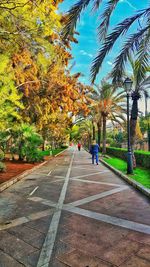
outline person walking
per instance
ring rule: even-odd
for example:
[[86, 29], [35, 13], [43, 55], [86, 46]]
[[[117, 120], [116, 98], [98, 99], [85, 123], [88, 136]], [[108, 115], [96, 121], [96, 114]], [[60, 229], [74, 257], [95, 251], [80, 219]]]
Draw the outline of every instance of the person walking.
[[78, 151], [82, 150], [81, 149], [81, 143], [79, 141], [78, 146]]
[[92, 144], [90, 148], [90, 152], [92, 155], [92, 164], [94, 164], [94, 159], [96, 159], [96, 163], [98, 166], [98, 159], [99, 161], [98, 156], [99, 150], [99, 146], [96, 142], [96, 140], [93, 140]]

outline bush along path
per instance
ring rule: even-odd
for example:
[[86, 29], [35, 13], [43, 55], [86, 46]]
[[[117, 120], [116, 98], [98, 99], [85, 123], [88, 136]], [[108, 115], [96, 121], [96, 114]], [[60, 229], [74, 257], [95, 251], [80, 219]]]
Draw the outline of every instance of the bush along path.
[[[150, 169], [150, 152], [139, 150], [135, 151], [134, 150], [134, 154], [136, 158], [136, 161], [137, 165], [138, 165], [145, 168]], [[127, 156], [127, 149], [122, 148], [108, 147], [106, 149], [106, 153], [111, 156], [113, 156], [117, 158], [122, 158], [120, 159], [126, 160]]]
[[[25, 267], [29, 266], [44, 267], [91, 266], [120, 267], [134, 266], [149, 267], [150, 237], [150, 207], [147, 198], [138, 193], [110, 170], [101, 164], [97, 165], [91, 164], [91, 158], [88, 153], [83, 150], [79, 151], [70, 148], [58, 157], [54, 158], [42, 167], [26, 177], [22, 180], [5, 191], [1, 193], [0, 220], [0, 253], [1, 265], [8, 267], [12, 266], [19, 267]], [[12, 244], [17, 244], [17, 246], [12, 246]]]

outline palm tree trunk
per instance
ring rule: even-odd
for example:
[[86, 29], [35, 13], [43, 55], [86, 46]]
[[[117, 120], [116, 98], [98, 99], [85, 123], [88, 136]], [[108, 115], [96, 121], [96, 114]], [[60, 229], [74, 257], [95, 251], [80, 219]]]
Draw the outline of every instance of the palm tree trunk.
[[105, 154], [106, 154], [106, 115], [103, 115], [103, 144], [102, 153]]
[[[148, 147], [148, 151], [150, 151], [150, 126], [148, 121], [147, 132], [147, 137]], [[144, 96], [145, 94], [145, 118], [148, 119], [148, 109], [147, 104], [148, 94], [145, 92]]]
[[98, 144], [100, 148], [101, 142], [101, 122], [100, 120], [97, 124], [98, 132]]
[[138, 102], [139, 96], [137, 95], [135, 95], [132, 97], [133, 101], [131, 112], [130, 126], [131, 140], [131, 146], [132, 150], [133, 150], [135, 139], [136, 131], [136, 127], [138, 116]]
[[136, 168], [136, 159], [134, 155], [134, 147], [135, 139], [136, 131], [136, 127], [138, 116], [138, 101], [140, 97], [139, 93], [137, 92], [139, 91], [134, 91], [136, 92], [133, 92], [132, 96], [132, 100], [133, 100], [131, 112], [130, 127], [130, 134], [131, 146], [133, 158], [133, 167]]

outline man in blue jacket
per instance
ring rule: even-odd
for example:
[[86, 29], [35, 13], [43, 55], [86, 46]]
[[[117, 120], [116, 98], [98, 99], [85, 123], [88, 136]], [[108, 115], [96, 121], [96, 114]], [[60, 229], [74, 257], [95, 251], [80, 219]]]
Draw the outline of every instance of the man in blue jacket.
[[90, 152], [92, 155], [92, 164], [94, 164], [94, 160], [96, 157], [96, 163], [98, 166], [98, 160], [99, 146], [96, 142], [97, 141], [93, 140], [90, 150]]

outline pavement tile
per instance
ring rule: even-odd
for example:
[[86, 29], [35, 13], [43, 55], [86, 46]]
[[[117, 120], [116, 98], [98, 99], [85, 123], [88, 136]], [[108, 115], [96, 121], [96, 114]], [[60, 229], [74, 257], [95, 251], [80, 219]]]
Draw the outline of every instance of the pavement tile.
[[[102, 171], [105, 169], [101, 168], [98, 168], [100, 167], [95, 165], [95, 166], [92, 165], [91, 167], [90, 164], [87, 168], [83, 166], [78, 166], [78, 168], [73, 168], [71, 171], [70, 178], [75, 178], [77, 176], [87, 175], [88, 176], [90, 174]], [[91, 177], [93, 177], [92, 175]]]
[[112, 246], [108, 248], [104, 251], [103, 255], [99, 256], [99, 258], [100, 258], [107, 261], [111, 262], [113, 264], [118, 265], [116, 266], [120, 265], [124, 262], [131, 256], [137, 252], [140, 248], [141, 244], [138, 243], [127, 239], [123, 239], [113, 246]]
[[90, 238], [75, 233], [75, 234], [70, 235], [63, 239], [62, 241], [66, 243], [69, 243], [73, 248], [78, 249], [89, 254], [90, 255], [94, 256], [98, 256], [104, 253], [104, 252], [107, 247], [107, 245], [103, 243], [103, 245], [99, 239], [98, 241], [96, 237], [93, 238], [89, 237]]
[[32, 221], [29, 222], [25, 224], [27, 227], [31, 229], [31, 231], [34, 230], [38, 231], [38, 232], [46, 234], [49, 228], [50, 223], [52, 218], [52, 214], [51, 216], [47, 216], [40, 219], [39, 219]]
[[71, 222], [63, 226], [67, 229], [68, 229], [74, 233], [78, 233], [84, 236], [96, 237], [96, 238], [105, 244], [111, 245], [123, 238], [126, 237], [129, 231], [126, 229], [120, 227], [112, 226], [109, 224], [107, 224], [99, 222], [96, 229], [93, 224], [91, 224], [82, 222], [81, 224], [78, 224], [78, 222]]
[[40, 251], [35, 251], [37, 252], [30, 253], [27, 255], [19, 257], [18, 255], [18, 259], [23, 265], [24, 266], [28, 267], [32, 266], [30, 267], [35, 267], [37, 266], [38, 258], [39, 260]]
[[23, 256], [28, 255], [28, 254], [33, 252], [37, 250], [37, 249], [26, 243], [22, 240], [11, 234], [4, 231], [2, 232], [0, 232], [0, 249], [2, 250], [9, 255], [16, 259], [17, 259]]
[[150, 262], [148, 261], [135, 256], [132, 256], [132, 257], [125, 262], [125, 263], [120, 265], [120, 267], [150, 267]]
[[119, 192], [103, 198], [91, 202], [80, 206], [78, 207], [85, 209], [113, 216], [123, 219], [129, 220], [144, 224], [150, 225], [150, 207], [149, 202], [146, 198], [142, 197], [140, 197], [138, 193], [133, 190], [129, 189], [126, 189], [126, 190]]
[[43, 198], [43, 197], [48, 200], [53, 200], [51, 201], [57, 202], [59, 198], [64, 182], [63, 180], [61, 181], [60, 181], [56, 183], [50, 183], [46, 185], [44, 184], [46, 183], [41, 183], [40, 187], [39, 188], [35, 193], [34, 195], [35, 197], [39, 197]]
[[39, 232], [33, 229], [27, 227], [23, 225], [19, 225], [19, 226], [14, 227], [7, 230], [10, 234], [14, 235], [18, 238], [24, 240], [26, 242], [27, 242], [33, 239], [34, 238], [38, 237], [40, 234]]
[[126, 183], [122, 180], [116, 176], [116, 175], [111, 172], [105, 172], [107, 173], [102, 173], [94, 175], [95, 176], [85, 177], [81, 179], [87, 180], [101, 182], [108, 183], [112, 183], [120, 185], [125, 185]]
[[70, 181], [68, 187], [67, 192], [65, 200], [65, 203], [69, 203], [78, 200], [91, 196], [107, 191], [108, 191], [115, 188], [115, 187], [108, 185], [102, 185], [96, 184], [86, 183], [79, 181]]
[[59, 256], [58, 259], [63, 263], [68, 265], [66, 266], [75, 267], [110, 267], [114, 265], [106, 263], [105, 262], [95, 257], [92, 257], [78, 250], [74, 250], [69, 253], [64, 254]]
[[15, 202], [10, 205], [8, 204], [7, 206], [6, 204], [2, 207], [0, 208], [2, 209], [0, 212], [1, 213], [2, 211], [2, 216], [0, 213], [0, 223], [6, 223], [4, 222], [9, 221], [22, 217], [27, 216], [30, 214], [46, 210], [47, 208], [47, 206], [43, 205], [44, 204], [34, 202], [29, 200], [25, 198], [17, 198]]
[[22, 265], [22, 264], [18, 262], [14, 259], [2, 251], [0, 249], [0, 267], [24, 267], [24, 265]]
[[56, 259], [55, 258], [53, 262], [51, 261], [49, 265], [49, 267], [69, 267], [65, 264], [64, 264], [58, 260]]
[[133, 232], [129, 232], [129, 235], [128, 233], [127, 238], [132, 240], [138, 242], [145, 244], [150, 245], [150, 235], [144, 234], [145, 233]]
[[143, 247], [138, 251], [137, 255], [140, 257], [145, 259], [149, 261], [149, 265], [150, 263], [150, 246], [146, 245], [145, 246], [141, 246]]

